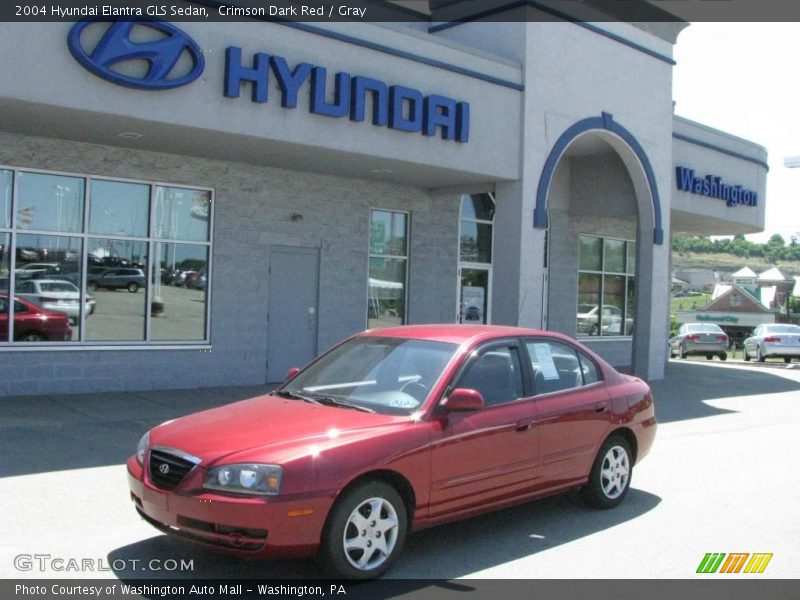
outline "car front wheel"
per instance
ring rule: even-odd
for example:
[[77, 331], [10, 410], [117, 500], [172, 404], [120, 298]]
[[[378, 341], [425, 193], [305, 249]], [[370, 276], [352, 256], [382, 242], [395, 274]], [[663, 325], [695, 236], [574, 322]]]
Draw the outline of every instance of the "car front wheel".
[[139, 290], [139, 285], [135, 282], [131, 282], [127, 284], [127, 290], [131, 293], [135, 293]]
[[351, 579], [371, 579], [379, 576], [386, 571], [397, 558], [402, 549], [407, 529], [407, 517], [405, 505], [397, 491], [389, 484], [379, 481], [370, 481], [358, 485], [345, 493], [335, 505], [330, 514], [323, 534], [319, 558], [322, 565], [333, 576]]
[[632, 472], [633, 460], [630, 446], [624, 438], [618, 435], [613, 435], [601, 447], [593, 465], [588, 482], [581, 490], [582, 499], [591, 507], [603, 509], [608, 509], [617, 506], [625, 497], [629, 489]]

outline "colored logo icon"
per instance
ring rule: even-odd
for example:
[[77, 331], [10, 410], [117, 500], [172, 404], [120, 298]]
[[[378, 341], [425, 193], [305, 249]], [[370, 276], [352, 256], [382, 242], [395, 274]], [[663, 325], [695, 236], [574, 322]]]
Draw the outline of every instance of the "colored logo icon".
[[[172, 89], [189, 84], [202, 74], [205, 64], [202, 52], [193, 39], [172, 24], [153, 19], [145, 19], [134, 21], [107, 21], [94, 19], [77, 22], [70, 31], [68, 37], [68, 46], [75, 59], [84, 67], [98, 76], [116, 84], [138, 89], [151, 90]], [[99, 41], [92, 45], [91, 40], [97, 39], [100, 32]]]
[[773, 553], [731, 553], [726, 555], [726, 553], [706, 553], [700, 564], [695, 572], [707, 574], [716, 573], [723, 574], [748, 573], [750, 574], [763, 573], [766, 569], [773, 556]]

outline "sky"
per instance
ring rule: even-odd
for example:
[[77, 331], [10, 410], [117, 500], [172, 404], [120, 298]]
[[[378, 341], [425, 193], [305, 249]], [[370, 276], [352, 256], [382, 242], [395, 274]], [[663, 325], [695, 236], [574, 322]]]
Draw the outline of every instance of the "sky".
[[800, 87], [798, 43], [800, 36], [800, 23], [693, 23], [679, 35], [674, 54], [677, 63], [673, 72], [673, 96], [676, 114], [747, 139], [767, 148], [770, 168], [767, 179], [765, 233], [746, 236], [750, 240], [764, 242], [774, 233], [780, 233], [788, 243], [791, 236], [800, 234], [800, 168], [790, 169], [783, 166], [784, 157], [800, 156]]

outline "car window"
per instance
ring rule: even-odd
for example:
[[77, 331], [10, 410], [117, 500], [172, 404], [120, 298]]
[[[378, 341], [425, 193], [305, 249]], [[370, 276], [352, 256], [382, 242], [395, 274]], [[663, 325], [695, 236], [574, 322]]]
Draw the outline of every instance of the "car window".
[[511, 402], [524, 396], [523, 383], [519, 355], [516, 347], [491, 345], [488, 349], [481, 351], [477, 357], [473, 359], [454, 387], [461, 388], [474, 389], [481, 393], [487, 406]]
[[793, 325], [788, 324], [786, 325], [772, 325], [764, 328], [767, 334], [800, 334], [800, 327]]
[[35, 289], [34, 288], [34, 284], [29, 281], [18, 284], [17, 288], [17, 292], [22, 293], [34, 293]]
[[[14, 301], [14, 308], [15, 314], [21, 314], [29, 312], [27, 306], [22, 303], [18, 301]], [[4, 310], [5, 309], [0, 309], [0, 310]]]
[[0, 298], [0, 316], [4, 316], [8, 308], [8, 303], [6, 299], [4, 298]]
[[537, 339], [526, 342], [526, 348], [531, 361], [535, 390], [536, 394], [544, 394], [583, 386], [585, 378], [593, 384], [598, 378], [597, 370], [592, 361], [586, 356], [585, 361], [588, 372], [584, 373], [582, 362], [576, 350], [567, 344], [553, 340]]
[[40, 286], [43, 292], [76, 292], [77, 288], [69, 282], [55, 282], [49, 283], [41, 283]]

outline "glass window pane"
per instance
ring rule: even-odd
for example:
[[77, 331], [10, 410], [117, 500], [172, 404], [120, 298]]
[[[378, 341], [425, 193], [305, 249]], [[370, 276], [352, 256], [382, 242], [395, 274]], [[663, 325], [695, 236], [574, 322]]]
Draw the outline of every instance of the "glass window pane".
[[627, 277], [626, 318], [626, 330], [625, 335], [632, 335], [635, 321], [636, 304], [635, 301], [635, 278], [631, 277]]
[[95, 309], [91, 319], [86, 320], [86, 340], [97, 341], [144, 341], [145, 330], [146, 288], [147, 257], [148, 245], [142, 241], [90, 238], [88, 244], [87, 289], [95, 301]]
[[598, 381], [599, 381], [599, 375], [594, 361], [584, 354], [578, 351], [578, 355], [580, 360], [583, 379], [583, 385], [590, 385]]
[[492, 226], [487, 224], [480, 224], [468, 221], [462, 221], [461, 226], [460, 255], [461, 260], [467, 262], [491, 263], [492, 259]]
[[150, 186], [142, 184], [96, 180], [91, 182], [90, 207], [90, 222], [89, 227], [90, 233], [123, 236], [146, 237], [148, 231]]
[[614, 336], [623, 335], [624, 310], [626, 294], [625, 277], [619, 276], [608, 275], [604, 277], [603, 292], [602, 321], [601, 334]]
[[466, 219], [473, 219], [491, 221], [493, 220], [495, 209], [495, 204], [491, 196], [487, 193], [475, 194], [462, 196], [461, 207], [461, 218]]
[[399, 256], [406, 256], [407, 250], [407, 215], [403, 213], [374, 210], [370, 212], [370, 245], [369, 254]]
[[544, 394], [583, 386], [583, 377], [579, 360], [576, 351], [568, 345], [557, 342], [542, 340], [534, 340], [526, 343], [526, 347], [530, 358], [536, 394]]
[[627, 244], [627, 268], [626, 272], [630, 274], [635, 274], [636, 260], [636, 246], [635, 242], [628, 241]]
[[583, 270], [602, 271], [602, 238], [587, 236], [580, 236], [580, 257], [579, 268]]
[[13, 172], [5, 170], [0, 170], [0, 227], [5, 227], [7, 228], [11, 226], [11, 197], [13, 186]]
[[492, 347], [475, 360], [457, 383], [457, 387], [477, 390], [483, 397], [485, 404], [489, 406], [513, 401], [523, 396], [523, 391], [521, 367], [517, 350], [507, 347]]
[[405, 321], [405, 295], [406, 261], [402, 259], [369, 258], [368, 310], [368, 327], [373, 328], [394, 325], [402, 325]]
[[594, 274], [589, 274], [581, 273], [579, 276], [577, 318], [577, 328], [576, 330], [578, 335], [599, 335], [600, 328], [599, 323], [600, 297], [600, 292], [601, 276]]
[[625, 273], [625, 242], [621, 240], [604, 239], [604, 272]]
[[211, 192], [174, 187], [156, 186], [154, 190], [155, 208], [155, 236], [159, 238], [196, 241], [207, 241], [209, 237], [210, 227]]
[[201, 341], [206, 339], [206, 310], [208, 299], [208, 258], [209, 248], [203, 245], [156, 243], [154, 261], [155, 269], [155, 279], [153, 295], [153, 318], [151, 322], [151, 339], [162, 341], [170, 340], [181, 341]]
[[11, 235], [0, 233], [0, 342], [8, 341], [8, 308], [9, 264], [10, 260], [8, 251]]
[[82, 232], [83, 226], [83, 212], [84, 180], [80, 178], [24, 172], [19, 174], [17, 206], [17, 228], [22, 229], [32, 229], [76, 233]]
[[[80, 258], [82, 251], [82, 240], [78, 238], [32, 234], [22, 234], [17, 237], [17, 260], [15, 268], [15, 293], [29, 309], [24, 319], [14, 316], [14, 340], [33, 342], [79, 340], [80, 334], [81, 292], [82, 280]], [[86, 298], [83, 304], [88, 316], [95, 308], [94, 298]], [[37, 317], [42, 315], [49, 316], [46, 320]]]
[[489, 283], [488, 285], [489, 274], [488, 270], [478, 269], [461, 269], [461, 294], [459, 323], [487, 324], [487, 318]]

